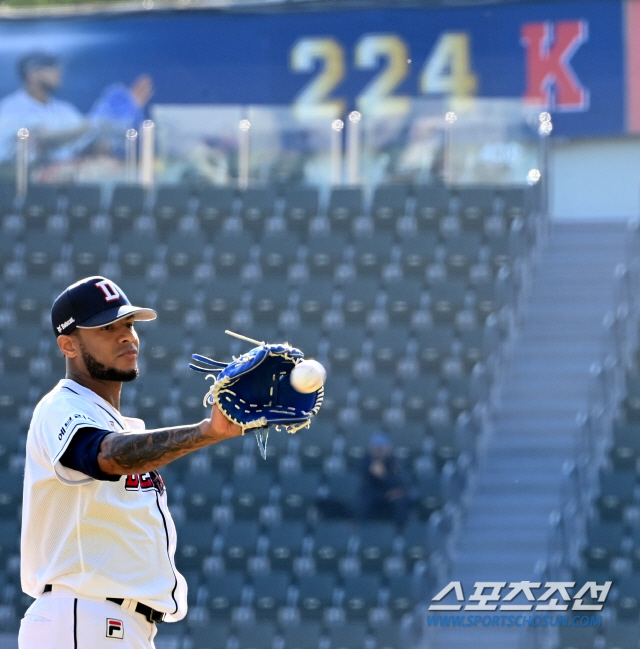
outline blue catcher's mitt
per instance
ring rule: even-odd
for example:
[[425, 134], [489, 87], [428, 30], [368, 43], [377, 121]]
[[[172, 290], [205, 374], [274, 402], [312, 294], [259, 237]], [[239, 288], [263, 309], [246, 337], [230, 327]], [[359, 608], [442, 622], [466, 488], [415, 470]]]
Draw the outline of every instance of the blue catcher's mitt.
[[[216, 361], [193, 353], [192, 358], [204, 366], [189, 364], [191, 369], [213, 376], [214, 382], [204, 398], [204, 406], [216, 404], [230, 420], [245, 429], [266, 429], [272, 425], [284, 427], [289, 433], [294, 433], [309, 425], [311, 417], [318, 413], [323, 400], [324, 388], [308, 394], [297, 392], [289, 382], [291, 370], [305, 358], [301, 351], [286, 344], [263, 344], [227, 364]], [[266, 433], [263, 441], [266, 446]]]

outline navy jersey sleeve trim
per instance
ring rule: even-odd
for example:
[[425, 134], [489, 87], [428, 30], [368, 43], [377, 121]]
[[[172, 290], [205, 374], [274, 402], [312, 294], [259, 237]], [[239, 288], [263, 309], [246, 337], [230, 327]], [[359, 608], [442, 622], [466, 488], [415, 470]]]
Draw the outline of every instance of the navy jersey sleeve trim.
[[97, 480], [117, 482], [121, 476], [108, 474], [102, 471], [99, 466], [98, 457], [101, 443], [104, 437], [113, 432], [94, 428], [84, 427], [75, 434], [61, 457], [59, 461], [64, 467], [81, 472]]

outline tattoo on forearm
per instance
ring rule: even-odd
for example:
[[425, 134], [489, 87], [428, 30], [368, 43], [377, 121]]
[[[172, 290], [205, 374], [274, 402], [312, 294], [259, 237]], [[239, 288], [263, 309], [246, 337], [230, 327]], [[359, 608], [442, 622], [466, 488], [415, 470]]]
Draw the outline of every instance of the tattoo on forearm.
[[174, 460], [191, 451], [207, 446], [212, 441], [204, 438], [198, 425], [162, 429], [154, 432], [136, 433], [123, 435], [115, 434], [106, 437], [102, 445], [100, 454], [103, 460], [110, 464], [135, 473], [160, 467]]

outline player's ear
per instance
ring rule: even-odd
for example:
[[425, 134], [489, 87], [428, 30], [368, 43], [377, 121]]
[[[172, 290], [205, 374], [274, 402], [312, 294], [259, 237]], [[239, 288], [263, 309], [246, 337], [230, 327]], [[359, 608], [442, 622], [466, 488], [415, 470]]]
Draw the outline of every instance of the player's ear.
[[77, 344], [77, 340], [75, 336], [71, 335], [60, 335], [57, 339], [58, 346], [66, 358], [74, 358], [78, 355]]

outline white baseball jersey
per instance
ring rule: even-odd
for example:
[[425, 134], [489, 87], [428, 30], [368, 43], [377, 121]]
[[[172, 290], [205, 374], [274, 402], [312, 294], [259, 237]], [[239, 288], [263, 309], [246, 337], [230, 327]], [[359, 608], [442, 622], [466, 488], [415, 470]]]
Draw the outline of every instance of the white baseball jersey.
[[33, 597], [40, 597], [46, 584], [58, 584], [70, 588], [80, 596], [128, 598], [136, 600], [167, 614], [166, 621], [177, 621], [185, 616], [187, 608], [187, 585], [175, 566], [176, 530], [168, 509], [166, 491], [158, 473], [124, 476], [117, 482], [96, 480], [80, 472], [63, 467], [59, 461], [77, 430], [88, 427], [121, 432], [144, 429], [143, 421], [124, 417], [107, 402], [92, 391], [68, 379], [63, 379], [35, 408], [27, 438], [21, 546], [21, 577], [23, 590]]

